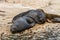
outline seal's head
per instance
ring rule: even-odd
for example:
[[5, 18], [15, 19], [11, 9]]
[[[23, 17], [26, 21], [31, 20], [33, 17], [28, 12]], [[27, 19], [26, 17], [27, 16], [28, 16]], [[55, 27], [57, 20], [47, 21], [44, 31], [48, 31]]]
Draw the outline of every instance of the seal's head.
[[20, 18], [14, 21], [13, 25], [11, 25], [11, 29], [10, 29], [12, 33], [20, 32], [26, 29], [30, 28], [35, 25], [35, 21], [32, 19], [28, 17], [20, 17]]

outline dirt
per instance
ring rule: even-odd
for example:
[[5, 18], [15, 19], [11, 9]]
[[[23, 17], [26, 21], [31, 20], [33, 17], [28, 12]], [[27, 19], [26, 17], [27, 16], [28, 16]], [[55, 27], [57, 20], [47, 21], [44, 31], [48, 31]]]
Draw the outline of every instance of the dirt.
[[[12, 1], [12, 0], [7, 0], [7, 1], [5, 1], [3, 0], [3, 1], [0, 1], [0, 38], [1, 40], [60, 40], [60, 23], [48, 23], [47, 21], [46, 23], [43, 24], [37, 24], [34, 27], [31, 28], [19, 33], [21, 33], [13, 34], [10, 32], [10, 26], [12, 25], [11, 21], [12, 21], [13, 18], [16, 15], [20, 13], [28, 10], [40, 8], [39, 9], [43, 9], [46, 13], [54, 13], [54, 14], [58, 14], [59, 15], [60, 12], [60, 0], [38, 0], [38, 1], [34, 0], [32, 1], [32, 0], [28, 0], [26, 1], [26, 0], [18, 0], [18, 1], [15, 0]], [[8, 7], [1, 7], [2, 5], [13, 6], [13, 4], [21, 4], [19, 5], [20, 7], [19, 8], [15, 8], [13, 7], [13, 8], [8, 8]], [[1, 4], [3, 4], [1, 5]], [[15, 1], [15, 2], [14, 1]], [[3, 3], [2, 2], [3, 2]]]

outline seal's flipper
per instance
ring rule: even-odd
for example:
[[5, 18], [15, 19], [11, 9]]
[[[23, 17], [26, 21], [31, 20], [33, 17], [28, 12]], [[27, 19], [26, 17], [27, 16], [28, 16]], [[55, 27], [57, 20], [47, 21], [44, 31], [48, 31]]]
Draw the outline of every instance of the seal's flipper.
[[32, 18], [28, 17], [26, 19], [27, 22], [31, 27], [35, 25], [36, 24], [34, 20]]
[[53, 18], [51, 21], [55, 23], [60, 23], [60, 18]]

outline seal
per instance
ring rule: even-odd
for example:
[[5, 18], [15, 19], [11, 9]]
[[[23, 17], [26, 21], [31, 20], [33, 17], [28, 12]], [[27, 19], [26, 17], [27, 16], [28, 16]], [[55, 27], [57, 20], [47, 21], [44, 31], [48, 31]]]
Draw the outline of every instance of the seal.
[[[28, 10], [29, 11], [23, 12], [15, 16], [12, 21], [13, 24], [11, 26], [10, 30], [12, 33], [17, 33], [17, 32], [20, 32], [24, 30], [28, 29], [34, 26], [37, 23], [37, 24], [42, 24], [46, 22], [49, 22], [48, 20], [51, 20], [51, 22], [55, 23], [56, 22], [60, 23], [60, 16], [57, 16], [57, 15], [51, 15], [51, 14], [48, 14], [44, 12], [42, 9], [36, 9], [36, 10]], [[48, 19], [48, 20], [47, 19]]]
[[10, 29], [12, 33], [15, 33], [20, 32], [26, 29], [28, 29], [34, 26], [36, 23], [41, 24], [45, 23], [46, 17], [44, 11], [42, 10], [36, 9], [38, 10], [29, 10], [25, 12], [19, 14], [14, 17], [12, 21], [13, 24], [12, 24]]

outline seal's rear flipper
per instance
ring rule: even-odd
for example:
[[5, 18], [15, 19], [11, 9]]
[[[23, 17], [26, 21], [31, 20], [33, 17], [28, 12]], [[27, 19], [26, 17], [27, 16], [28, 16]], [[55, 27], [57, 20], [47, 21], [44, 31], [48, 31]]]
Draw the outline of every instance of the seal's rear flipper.
[[60, 23], [60, 18], [53, 18], [51, 21], [54, 23]]

